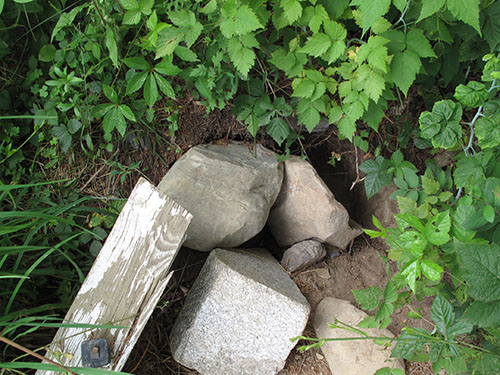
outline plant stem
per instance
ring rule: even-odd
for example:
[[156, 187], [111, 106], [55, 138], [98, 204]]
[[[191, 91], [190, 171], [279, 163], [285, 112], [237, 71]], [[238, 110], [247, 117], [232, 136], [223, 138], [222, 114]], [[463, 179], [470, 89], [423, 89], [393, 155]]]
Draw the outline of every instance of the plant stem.
[[77, 375], [76, 374], [76, 373], [67, 368], [60, 364], [31, 350], [12, 341], [4, 337], [0, 336], [0, 341], [5, 343], [6, 344], [16, 348], [42, 361], [45, 361], [63, 370], [68, 373]]

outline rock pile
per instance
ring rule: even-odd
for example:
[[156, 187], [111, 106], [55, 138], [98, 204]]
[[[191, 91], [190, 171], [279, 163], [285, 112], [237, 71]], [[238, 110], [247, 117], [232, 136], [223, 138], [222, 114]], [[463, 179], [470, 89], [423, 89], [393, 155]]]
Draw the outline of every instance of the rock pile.
[[[286, 358], [294, 345], [290, 342], [291, 338], [301, 335], [309, 316], [310, 306], [286, 271], [293, 272], [320, 261], [326, 254], [324, 244], [343, 249], [362, 231], [351, 228], [347, 211], [335, 198], [310, 164], [296, 157], [279, 164], [275, 154], [259, 145], [253, 150], [242, 144], [231, 143], [227, 145], [206, 145], [194, 147], [176, 162], [161, 182], [159, 188], [194, 215], [184, 245], [192, 249], [211, 252], [201, 272], [191, 290], [170, 334], [170, 344], [175, 359], [183, 365], [198, 370], [202, 375], [263, 374], [274, 375], [284, 367]], [[290, 247], [284, 254], [280, 264], [264, 249], [236, 249], [261, 231], [266, 222], [278, 244], [283, 248]], [[322, 329], [321, 311], [316, 314], [318, 335], [331, 336]], [[339, 372], [335, 358], [335, 375], [350, 375], [358, 372]], [[326, 315], [330, 321], [337, 312], [333, 311]], [[329, 349], [324, 352], [328, 359]]]

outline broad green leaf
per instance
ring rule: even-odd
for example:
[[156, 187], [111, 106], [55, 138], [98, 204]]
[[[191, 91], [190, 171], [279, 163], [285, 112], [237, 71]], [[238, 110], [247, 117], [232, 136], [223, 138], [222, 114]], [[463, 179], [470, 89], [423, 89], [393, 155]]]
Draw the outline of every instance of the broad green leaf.
[[118, 97], [116, 92], [113, 88], [109, 86], [104, 84], [103, 86], [102, 84], [102, 89], [104, 94], [107, 98], [109, 100], [113, 103], [118, 103]]
[[116, 123], [115, 125], [115, 120], [119, 111], [118, 109], [114, 104], [110, 111], [108, 111], [104, 117], [103, 122], [103, 128], [105, 132], [105, 133], [110, 134], [114, 130]]
[[402, 233], [396, 241], [403, 249], [408, 250], [418, 259], [420, 259], [423, 257], [424, 251], [427, 245], [427, 241], [421, 233], [414, 231], [409, 230]]
[[303, 8], [302, 7], [302, 6], [298, 0], [284, 0], [280, 1], [280, 7], [283, 8], [284, 15], [289, 24], [290, 25], [301, 17]]
[[366, 95], [376, 103], [379, 99], [382, 93], [385, 88], [385, 79], [379, 74], [372, 70], [371, 70], [367, 79], [364, 83], [363, 88]]
[[394, 305], [385, 301], [380, 305], [380, 307], [377, 312], [375, 318], [380, 321], [381, 320], [386, 320], [388, 317], [390, 320], [390, 317], [394, 311]]
[[368, 200], [384, 186], [389, 186], [392, 178], [392, 174], [388, 172], [389, 166], [389, 161], [380, 156], [373, 160], [367, 160], [360, 165], [360, 170], [367, 174], [364, 182], [366, 194], [367, 194]]
[[432, 178], [424, 175], [421, 177], [422, 183], [422, 187], [424, 192], [429, 195], [435, 194], [439, 191], [440, 187], [440, 183], [436, 181]]
[[164, 61], [159, 63], [154, 66], [154, 70], [162, 75], [175, 76], [182, 71], [182, 70], [169, 61]]
[[403, 230], [405, 230], [410, 226], [416, 229], [420, 232], [423, 233], [425, 232], [425, 228], [424, 226], [418, 217], [413, 214], [407, 213], [403, 213], [399, 214], [393, 215], [399, 227]]
[[195, 52], [186, 47], [178, 45], [175, 49], [174, 52], [179, 58], [185, 61], [191, 62], [195, 62], [199, 60], [198, 57]]
[[363, 34], [373, 25], [378, 18], [384, 16], [388, 11], [392, 0], [352, 0], [351, 5], [358, 6], [360, 10], [362, 15], [363, 25]]
[[433, 244], [439, 246], [443, 245], [450, 240], [449, 234], [448, 234], [451, 228], [451, 221], [449, 211], [442, 211], [435, 216], [430, 219], [427, 224], [425, 229], [425, 233], [428, 240]]
[[398, 294], [396, 286], [392, 282], [388, 282], [385, 287], [384, 290], [384, 301], [390, 303], [395, 303], [398, 297]]
[[313, 33], [317, 33], [319, 30], [323, 22], [329, 19], [328, 14], [325, 9], [322, 5], [317, 5], [314, 7], [309, 7], [309, 9], [313, 9], [313, 13], [309, 20], [309, 24], [308, 22], [309, 27]]
[[190, 27], [196, 23], [196, 18], [195, 14], [191, 11], [187, 9], [180, 9], [180, 10], [168, 12], [168, 15], [171, 21], [175, 26], [182, 27]]
[[460, 159], [457, 163], [453, 175], [455, 184], [458, 188], [463, 187], [471, 187], [476, 184], [477, 181], [482, 181], [485, 177], [482, 168], [477, 158], [469, 157]]
[[151, 14], [151, 10], [154, 5], [154, 0], [138, 0], [138, 5], [140, 10], [143, 14], [147, 15]]
[[460, 84], [455, 90], [454, 98], [467, 107], [474, 108], [478, 107], [484, 103], [488, 97], [488, 92], [484, 84], [479, 82], [474, 81], [470, 81], [467, 86]]
[[453, 213], [452, 228], [452, 235], [460, 241], [463, 242], [468, 242], [472, 240], [475, 236], [475, 232], [467, 229], [463, 226], [464, 222], [475, 212], [470, 202], [467, 201], [467, 197], [464, 197], [459, 200]]
[[484, 18], [484, 23], [481, 28], [484, 34], [484, 38], [490, 46], [490, 51], [498, 51], [497, 47], [500, 42], [500, 2], [496, 1], [483, 10], [482, 8], [481, 13]]
[[138, 24], [141, 18], [141, 12], [137, 9], [135, 10], [129, 10], [124, 14], [123, 19], [123, 24], [126, 25], [134, 25]]
[[175, 92], [171, 84], [163, 77], [157, 73], [155, 71], [154, 75], [157, 83], [161, 91], [168, 97], [174, 100], [176, 99], [175, 94]]
[[495, 213], [493, 207], [489, 205], [486, 205], [483, 209], [483, 215], [486, 221], [490, 222], [488, 223], [493, 223], [495, 218]]
[[120, 2], [125, 10], [135, 10], [139, 9], [138, 1], [136, 0], [120, 0]]
[[242, 45], [238, 38], [231, 38], [228, 43], [228, 54], [237, 70], [244, 76], [246, 77], [250, 69], [253, 65], [256, 56], [252, 49], [244, 47]]
[[447, 7], [450, 12], [458, 19], [471, 26], [481, 35], [481, 31], [479, 25], [479, 6], [480, 0], [447, 0]]
[[456, 243], [456, 248], [459, 258], [461, 264], [465, 273], [464, 277], [469, 287], [469, 295], [482, 302], [492, 302], [500, 300], [500, 246], [496, 244], [470, 244]]
[[125, 64], [128, 67], [132, 69], [141, 70], [146, 70], [150, 69], [150, 66], [148, 62], [142, 57], [137, 56], [135, 57], [129, 57], [125, 58], [122, 60]]
[[114, 104], [104, 103], [106, 104], [100, 104], [92, 108], [92, 117], [94, 118], [98, 118], [103, 116], [110, 110], [114, 107]]
[[489, 117], [482, 117], [478, 119], [475, 125], [476, 134], [478, 141], [479, 145], [482, 149], [495, 148], [500, 145], [500, 115]]
[[106, 26], [105, 40], [105, 44], [109, 52], [109, 56], [114, 66], [117, 68], [119, 67], [118, 56], [118, 50], [113, 30], [108, 26]]
[[337, 126], [339, 130], [339, 139], [347, 139], [351, 141], [352, 141], [354, 134], [356, 131], [356, 120], [353, 119], [347, 116], [343, 116], [340, 120], [337, 125]]
[[361, 307], [363, 309], [369, 311], [373, 310], [378, 307], [379, 304], [382, 297], [382, 290], [378, 287], [371, 286], [366, 289], [355, 290], [351, 290], [357, 302]]
[[465, 319], [472, 324], [477, 325], [484, 328], [487, 327], [496, 327], [500, 326], [500, 300], [495, 301], [486, 303], [486, 302], [473, 301], [467, 309], [465, 313]]
[[51, 44], [47, 44], [40, 48], [38, 59], [43, 62], [48, 62], [52, 61], [55, 57], [56, 53], [56, 47]]
[[431, 309], [431, 316], [436, 325], [436, 327], [440, 333], [447, 337], [447, 331], [452, 325], [454, 321], [455, 317], [452, 306], [448, 300], [440, 295], [437, 295], [434, 300]]
[[305, 45], [301, 49], [300, 51], [314, 57], [318, 57], [324, 54], [330, 47], [332, 42], [329, 36], [323, 33], [317, 33], [310, 37], [309, 37]]
[[303, 98], [299, 102], [297, 107], [297, 111], [298, 119], [299, 123], [304, 124], [309, 132], [313, 132], [312, 131], [320, 121], [320, 114], [313, 104], [311, 100]]
[[415, 293], [416, 293], [416, 282], [418, 277], [420, 277], [421, 270], [420, 266], [420, 262], [418, 259], [408, 263], [402, 268], [401, 273], [405, 278], [411, 290]]
[[408, 50], [410, 50], [416, 54], [421, 57], [437, 57], [434, 52], [428, 40], [425, 36], [423, 31], [419, 29], [413, 28], [407, 33], [406, 39], [406, 45]]
[[140, 71], [142, 72], [138, 72], [130, 78], [127, 84], [126, 95], [128, 95], [137, 91], [142, 87], [149, 73], [148, 71]]
[[251, 32], [263, 27], [259, 21], [253, 10], [246, 5], [241, 5], [236, 11], [234, 16], [228, 14], [224, 14], [224, 8], [222, 14], [223, 16], [222, 21], [219, 26], [222, 33], [225, 38], [229, 39], [235, 35], [243, 35]]
[[363, 113], [365, 112], [362, 103], [358, 100], [351, 103], [344, 104], [343, 107], [345, 113], [348, 118], [354, 122], [355, 121], [362, 117]]
[[372, 101], [371, 100], [368, 108], [363, 114], [362, 118], [370, 127], [371, 128], [376, 131], [378, 130], [378, 126], [383, 118], [385, 114], [382, 105], [376, 103]]
[[426, 18], [434, 14], [443, 7], [446, 1], [447, 0], [423, 0], [422, 2], [422, 6], [420, 14], [417, 23]]
[[425, 259], [421, 262], [422, 273], [430, 280], [435, 281], [436, 281], [440, 280], [443, 272], [443, 268], [437, 264], [429, 260]]
[[62, 126], [56, 126], [51, 129], [51, 135], [56, 138], [57, 138], [60, 147], [63, 152], [67, 152], [71, 145], [72, 139], [72, 137], [65, 126], [61, 125]]
[[70, 134], [74, 134], [79, 130], [81, 129], [82, 125], [82, 123], [77, 119], [71, 119], [68, 123], [67, 127]]
[[144, 96], [145, 100], [149, 107], [153, 107], [156, 102], [158, 99], [158, 89], [157, 84], [155, 78], [153, 74], [149, 74], [145, 82], [144, 87]]
[[157, 59], [161, 57], [168, 56], [172, 55], [181, 40], [182, 40], [183, 34], [178, 28], [174, 27], [165, 28], [158, 33], [157, 45], [155, 58]]
[[392, 59], [390, 75], [392, 80], [401, 90], [404, 94], [406, 96], [409, 88], [414, 81], [418, 72], [419, 72], [421, 65], [420, 59], [418, 55], [411, 51], [407, 50], [401, 53], [397, 53]]
[[136, 120], [135, 116], [130, 108], [126, 105], [121, 104], [118, 108], [123, 116], [127, 118], [128, 120], [133, 121], [135, 122]]
[[429, 338], [430, 333], [424, 329], [411, 327], [405, 327], [400, 335], [392, 352], [391, 356], [394, 357], [405, 358], [403, 359], [411, 360], [414, 353], [418, 351], [423, 347], [429, 345]]
[[279, 49], [272, 53], [272, 57], [269, 61], [277, 67], [285, 72], [285, 74], [289, 75], [290, 70], [292, 69], [295, 63], [295, 58], [294, 54], [290, 53], [287, 54], [285, 50], [283, 49]]
[[282, 142], [287, 138], [290, 133], [289, 127], [285, 121], [282, 118], [274, 117], [267, 126], [266, 131], [267, 129], [267, 134], [271, 136], [278, 145], [281, 146]]
[[200, 11], [201, 13], [209, 15], [213, 13], [217, 8], [217, 0], [210, 0], [204, 7], [200, 9]]
[[313, 94], [315, 90], [316, 86], [314, 82], [309, 79], [305, 78], [307, 79], [296, 79], [299, 83], [296, 85], [291, 85], [294, 86], [294, 90], [292, 96], [297, 97], [299, 97], [310, 98]]

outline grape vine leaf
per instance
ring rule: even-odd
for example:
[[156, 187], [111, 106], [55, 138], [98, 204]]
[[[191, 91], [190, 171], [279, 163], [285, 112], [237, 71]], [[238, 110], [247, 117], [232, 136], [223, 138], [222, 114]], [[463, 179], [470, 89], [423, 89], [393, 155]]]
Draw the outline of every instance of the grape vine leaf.
[[318, 57], [324, 54], [331, 46], [332, 42], [329, 36], [323, 33], [317, 33], [310, 37], [309, 37], [305, 45], [301, 49], [300, 51], [306, 53], [311, 56]]

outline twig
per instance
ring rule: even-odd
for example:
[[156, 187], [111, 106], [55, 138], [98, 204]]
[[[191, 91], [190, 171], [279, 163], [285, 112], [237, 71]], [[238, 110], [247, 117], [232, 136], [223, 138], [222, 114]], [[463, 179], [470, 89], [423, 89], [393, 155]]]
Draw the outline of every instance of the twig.
[[352, 191], [356, 184], [363, 181], [367, 177], [360, 178], [359, 171], [359, 166], [358, 149], [359, 148], [355, 147], [355, 155], [356, 161], [355, 165], [356, 169], [356, 178], [352, 184], [350, 188], [350, 191]]
[[45, 361], [71, 374], [72, 374], [76, 375], [77, 374], [64, 366], [41, 355], [10, 340], [4, 337], [0, 337], [0, 341], [5, 343], [6, 344], [16, 348], [42, 361]]

